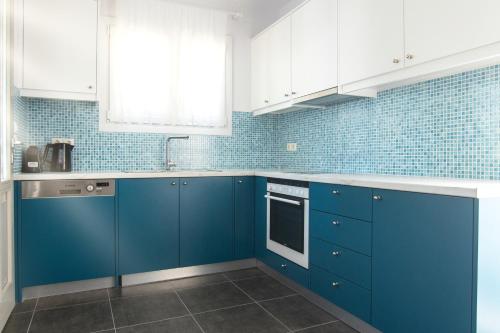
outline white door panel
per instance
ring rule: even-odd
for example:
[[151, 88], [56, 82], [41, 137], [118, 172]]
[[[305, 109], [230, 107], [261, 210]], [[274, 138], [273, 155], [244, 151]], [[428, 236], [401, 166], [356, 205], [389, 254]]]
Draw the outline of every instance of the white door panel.
[[338, 58], [337, 53], [338, 12], [337, 7], [337, 0], [311, 0], [292, 14], [292, 90], [296, 98], [337, 86], [337, 62]]
[[500, 8], [500, 0], [405, 0], [405, 19], [406, 53], [409, 57], [406, 62], [407, 66], [422, 63], [494, 43], [500, 41], [500, 22], [499, 18]]
[[289, 100], [291, 93], [291, 17], [289, 16], [280, 21], [264, 33], [269, 33], [269, 49], [270, 53], [269, 58], [269, 71], [268, 69], [270, 87], [269, 91], [270, 97], [270, 104], [277, 104]]
[[404, 16], [403, 0], [339, 0], [339, 84], [346, 84], [383, 74], [403, 68], [404, 64]]
[[93, 0], [24, 0], [24, 61], [23, 88], [27, 89], [79, 93], [96, 93], [97, 53], [97, 1]]

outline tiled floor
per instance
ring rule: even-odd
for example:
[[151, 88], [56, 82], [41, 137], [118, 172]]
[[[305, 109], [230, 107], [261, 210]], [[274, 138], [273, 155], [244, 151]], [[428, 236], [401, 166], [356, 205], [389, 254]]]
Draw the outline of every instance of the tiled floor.
[[108, 333], [155, 333], [164, 332], [169, 333], [256, 332], [353, 333], [357, 332], [334, 317], [312, 304], [292, 290], [255, 268], [244, 270], [130, 287], [101, 290], [30, 300], [17, 305], [3, 332], [8, 333], [47, 333], [99, 332]]

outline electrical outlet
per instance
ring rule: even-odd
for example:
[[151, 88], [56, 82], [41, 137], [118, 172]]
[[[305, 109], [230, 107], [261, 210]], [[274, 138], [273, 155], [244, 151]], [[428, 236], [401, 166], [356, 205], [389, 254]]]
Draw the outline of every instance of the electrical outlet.
[[287, 151], [289, 152], [293, 152], [297, 151], [297, 143], [288, 143], [287, 146]]

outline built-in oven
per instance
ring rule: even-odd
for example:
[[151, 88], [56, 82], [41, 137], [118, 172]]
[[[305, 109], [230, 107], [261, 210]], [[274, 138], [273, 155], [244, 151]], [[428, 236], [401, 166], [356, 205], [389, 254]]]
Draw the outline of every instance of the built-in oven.
[[267, 198], [267, 249], [303, 267], [308, 268], [309, 264], [309, 182], [268, 178], [266, 200]]

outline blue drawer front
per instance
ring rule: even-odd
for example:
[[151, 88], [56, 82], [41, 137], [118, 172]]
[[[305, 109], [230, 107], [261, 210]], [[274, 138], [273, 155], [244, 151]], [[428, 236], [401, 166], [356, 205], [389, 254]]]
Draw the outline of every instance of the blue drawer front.
[[366, 255], [371, 256], [372, 246], [372, 224], [367, 222], [329, 214], [322, 212], [312, 210], [310, 213], [311, 223], [310, 227], [311, 235], [316, 238], [322, 239], [341, 246]]
[[179, 179], [130, 179], [119, 181], [119, 206], [118, 210], [119, 222], [119, 255], [118, 270], [120, 275], [161, 270], [178, 267], [179, 263]]
[[316, 238], [311, 238], [311, 261], [313, 265], [318, 266], [367, 289], [371, 289], [371, 257], [366, 256]]
[[21, 254], [20, 271], [22, 287], [91, 279], [115, 275], [115, 212], [114, 197], [90, 197], [86, 198], [70, 198], [21, 200]]
[[265, 257], [261, 258], [263, 262], [283, 275], [307, 288], [309, 287], [309, 271], [301, 266], [298, 265], [266, 249], [266, 253]]
[[[371, 319], [371, 292], [363, 288], [357, 286], [337, 276], [315, 266], [311, 266], [311, 289], [323, 297], [345, 310], [365, 321], [369, 323]], [[338, 286], [333, 286], [334, 283], [338, 283]]]
[[316, 183], [311, 183], [310, 188], [310, 204], [312, 209], [352, 218], [368, 221], [372, 221], [372, 190], [368, 188], [357, 187]]

